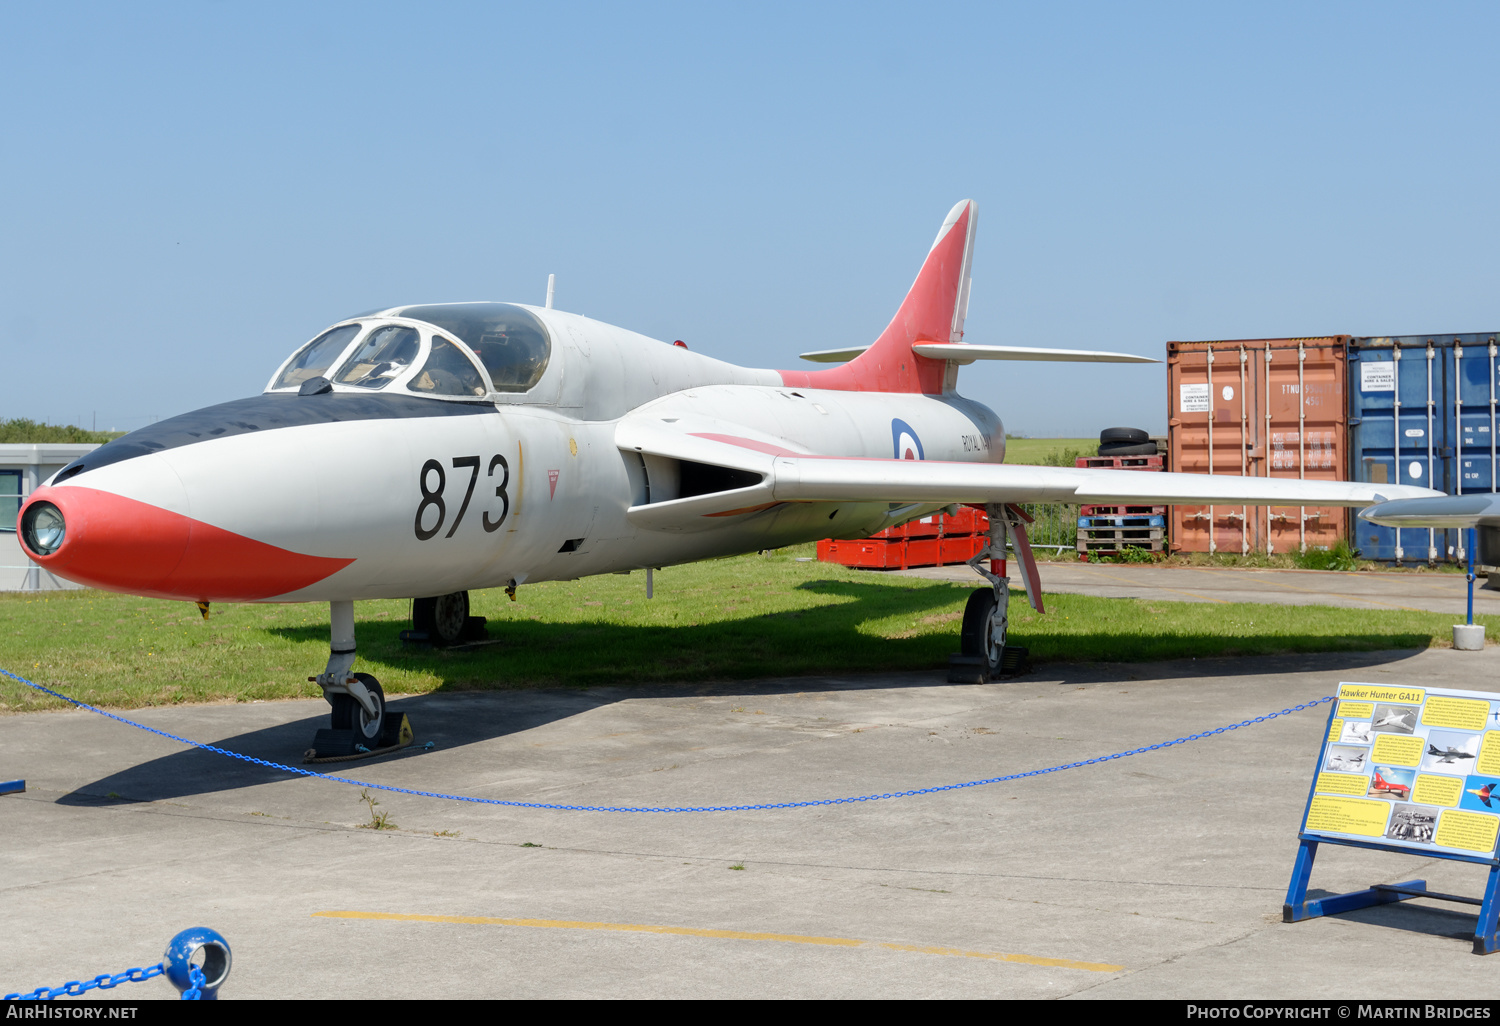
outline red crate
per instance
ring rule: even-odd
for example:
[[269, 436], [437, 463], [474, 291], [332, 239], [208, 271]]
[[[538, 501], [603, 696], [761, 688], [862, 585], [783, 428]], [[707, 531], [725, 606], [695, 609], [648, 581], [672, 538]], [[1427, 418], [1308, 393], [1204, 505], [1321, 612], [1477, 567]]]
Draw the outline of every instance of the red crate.
[[944, 537], [941, 541], [941, 565], [962, 564], [988, 547], [988, 537], [984, 534], [954, 537]]
[[936, 537], [929, 538], [909, 539], [906, 543], [905, 562], [902, 567], [916, 567], [935, 566], [941, 564], [941, 539]]
[[970, 506], [961, 506], [957, 513], [945, 517], [943, 535], [949, 537], [979, 534], [987, 534], [989, 529], [988, 518], [984, 510]]
[[820, 561], [831, 562], [854, 568], [877, 569], [894, 569], [962, 564], [988, 545], [988, 519], [982, 509], [962, 507], [957, 515], [933, 514], [901, 526], [889, 528], [865, 539], [847, 540], [825, 539], [817, 543], [817, 557]]
[[821, 540], [817, 546], [817, 556], [820, 561], [833, 562], [849, 567], [875, 569], [897, 569], [905, 567], [905, 541], [873, 538], [850, 540]]
[[911, 521], [904, 525], [907, 538], [935, 538], [944, 534], [944, 515], [940, 513], [934, 513], [920, 519]]

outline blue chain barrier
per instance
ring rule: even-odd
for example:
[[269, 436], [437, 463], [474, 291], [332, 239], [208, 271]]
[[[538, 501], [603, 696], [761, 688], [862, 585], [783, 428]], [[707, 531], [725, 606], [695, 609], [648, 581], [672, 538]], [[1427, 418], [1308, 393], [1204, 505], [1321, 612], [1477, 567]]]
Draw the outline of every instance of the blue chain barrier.
[[207, 981], [205, 975], [198, 966], [194, 965], [190, 967], [190, 988], [181, 992], [180, 1000], [200, 1000], [203, 995], [203, 988]]
[[163, 974], [166, 968], [163, 962], [147, 969], [133, 968], [114, 975], [102, 974], [88, 981], [71, 981], [57, 988], [39, 988], [29, 993], [5, 993], [3, 1000], [8, 1001], [18, 1000], [23, 1001], [52, 1000], [62, 996], [80, 996], [93, 989], [111, 989], [125, 982], [140, 982]]
[[[198, 927], [181, 931], [170, 941], [163, 961], [147, 969], [133, 968], [114, 975], [102, 974], [88, 981], [71, 981], [57, 988], [40, 988], [28, 993], [7, 993], [2, 999], [6, 1001], [45, 1001], [64, 996], [80, 996], [94, 989], [111, 989], [125, 982], [138, 982], [164, 975], [180, 992], [181, 1000], [214, 1000], [228, 975], [232, 958], [228, 944], [220, 934], [207, 928]], [[211, 965], [216, 977], [211, 986], [203, 969], [190, 960], [201, 951], [205, 955], [205, 965]]]
[[1094, 765], [1204, 739], [1335, 701], [1335, 696], [1328, 696], [1226, 726], [1131, 750], [1055, 766], [978, 780], [896, 792], [829, 799], [774, 803], [664, 807], [646, 806], [611, 806], [556, 804], [485, 798], [420, 790], [367, 782], [280, 764], [177, 736], [122, 717], [77, 700], [0, 668], [0, 674], [73, 705], [176, 742], [249, 763], [306, 777], [322, 779], [358, 787], [408, 795], [494, 806], [569, 811], [651, 813], [758, 811], [836, 805], [911, 797], [1023, 779]]

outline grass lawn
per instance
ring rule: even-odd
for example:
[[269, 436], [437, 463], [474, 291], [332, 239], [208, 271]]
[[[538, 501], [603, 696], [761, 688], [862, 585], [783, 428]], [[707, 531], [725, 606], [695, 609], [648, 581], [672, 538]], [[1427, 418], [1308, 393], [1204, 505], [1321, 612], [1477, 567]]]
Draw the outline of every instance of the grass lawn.
[[[646, 600], [643, 573], [523, 586], [514, 604], [499, 591], [472, 593], [473, 613], [488, 617], [491, 635], [501, 643], [460, 652], [403, 647], [397, 634], [408, 626], [406, 601], [369, 601], [356, 604], [361, 669], [375, 674], [388, 693], [715, 680], [887, 670], [942, 670], [954, 650], [968, 587], [796, 560], [812, 553], [810, 545], [765, 556], [754, 555], [667, 569], [656, 574], [655, 599]], [[321, 671], [328, 655], [327, 605], [218, 604], [205, 622], [190, 603], [143, 599], [95, 591], [0, 594], [0, 667], [88, 702], [113, 707], [317, 696], [307, 677]], [[1261, 605], [1210, 605], [1050, 594], [1045, 618], [1032, 612], [1018, 591], [1011, 604], [1013, 641], [1030, 647], [1034, 660], [1138, 661], [1197, 656], [1421, 648], [1450, 642], [1452, 617], [1446, 614]], [[63, 703], [0, 678], [0, 713], [63, 707]]]
[[[1058, 465], [1058, 459], [1071, 451], [1078, 455], [1095, 455], [1099, 444], [1097, 438], [1065, 439], [1032, 439], [1008, 438], [1006, 442], [1006, 453], [1005, 462], [1009, 464], [1032, 465]], [[1072, 460], [1068, 459], [1065, 465], [1072, 466]]]

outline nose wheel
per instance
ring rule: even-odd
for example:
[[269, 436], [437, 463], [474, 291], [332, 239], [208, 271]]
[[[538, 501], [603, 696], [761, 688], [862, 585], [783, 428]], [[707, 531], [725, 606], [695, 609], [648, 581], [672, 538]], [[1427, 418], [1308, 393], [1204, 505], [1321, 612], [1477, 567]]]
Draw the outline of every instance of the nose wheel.
[[378, 747], [384, 729], [386, 706], [383, 690], [375, 677], [366, 673], [355, 673], [354, 677], [365, 689], [367, 693], [373, 700], [374, 710], [373, 714], [348, 693], [337, 693], [326, 696], [332, 705], [331, 726], [335, 731], [351, 730], [357, 742], [371, 749]]
[[414, 742], [411, 726], [404, 714], [389, 714], [383, 688], [372, 674], [351, 672], [355, 657], [353, 601], [331, 602], [331, 630], [329, 663], [323, 673], [309, 680], [318, 683], [331, 708], [329, 726], [316, 732], [312, 747], [303, 754], [306, 762], [333, 762], [367, 757], [406, 747]]

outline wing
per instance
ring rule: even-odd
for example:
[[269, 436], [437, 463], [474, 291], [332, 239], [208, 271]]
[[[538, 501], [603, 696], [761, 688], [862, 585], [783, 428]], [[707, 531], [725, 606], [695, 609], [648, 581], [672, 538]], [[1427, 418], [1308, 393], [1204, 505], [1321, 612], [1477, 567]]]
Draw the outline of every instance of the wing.
[[724, 522], [722, 518], [753, 513], [784, 502], [819, 502], [1179, 504], [1363, 506], [1392, 500], [1441, 495], [1429, 489], [1399, 485], [1151, 472], [826, 456], [790, 450], [784, 442], [759, 435], [726, 433], [722, 420], [696, 430], [685, 418], [671, 426], [650, 418], [625, 418], [616, 430], [616, 442], [621, 451], [640, 460], [647, 479], [675, 481], [681, 485], [629, 508], [628, 517], [637, 526], [678, 531], [710, 528]]
[[1500, 526], [1500, 494], [1486, 493], [1453, 496], [1434, 493], [1433, 497], [1405, 499], [1389, 495], [1390, 500], [1360, 512], [1361, 518], [1386, 526], [1402, 528], [1460, 528], [1480, 526], [1489, 527]]

